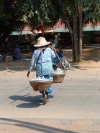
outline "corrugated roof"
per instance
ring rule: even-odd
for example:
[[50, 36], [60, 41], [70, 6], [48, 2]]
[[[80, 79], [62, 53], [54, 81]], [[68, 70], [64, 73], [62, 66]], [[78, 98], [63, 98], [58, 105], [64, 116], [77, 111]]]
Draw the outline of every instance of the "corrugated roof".
[[86, 27], [85, 28], [84, 26], [83, 31], [100, 31], [100, 26], [94, 26], [96, 27], [88, 26]]
[[53, 31], [56, 32], [69, 32], [68, 28], [57, 28]]
[[[100, 31], [100, 26], [94, 26], [96, 27], [88, 26], [86, 27], [85, 28], [84, 26], [83, 31]], [[68, 28], [57, 28], [53, 31], [56, 32], [69, 32]]]
[[9, 35], [24, 35], [28, 34], [29, 31], [24, 31], [20, 32], [17, 31], [13, 32]]

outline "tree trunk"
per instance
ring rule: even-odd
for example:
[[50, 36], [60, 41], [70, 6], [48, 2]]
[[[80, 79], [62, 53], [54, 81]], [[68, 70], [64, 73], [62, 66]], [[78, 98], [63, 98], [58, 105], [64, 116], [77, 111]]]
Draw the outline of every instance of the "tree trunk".
[[82, 7], [81, 4], [78, 8], [79, 12], [79, 17], [78, 18], [74, 16], [73, 19], [73, 36], [72, 34], [73, 37], [72, 42], [73, 56], [73, 60], [74, 62], [78, 62], [82, 60]]
[[77, 24], [78, 20], [77, 22], [77, 17], [73, 16], [73, 27], [71, 27], [71, 26], [67, 21], [66, 23], [70, 33], [72, 42], [72, 60], [73, 62], [77, 62], [78, 60], [78, 22]]
[[78, 62], [79, 61], [78, 58], [79, 58], [78, 55], [79, 57], [78, 52], [78, 28], [77, 17], [73, 16], [73, 60], [74, 62]]
[[[72, 46], [72, 51], [73, 49], [72, 56], [73, 61], [75, 56], [74, 44], [73, 41], [74, 43], [73, 38], [74, 40], [73, 34], [73, 30], [70, 23], [68, 22], [70, 21], [66, 21], [67, 28], [69, 29], [69, 32], [71, 36]], [[67, 16], [66, 18], [68, 19]]]
[[81, 61], [82, 59], [82, 6], [80, 4], [78, 7], [79, 12], [79, 16], [78, 23], [79, 21], [79, 26], [78, 31], [79, 29], [78, 34], [79, 32], [78, 37], [78, 54], [79, 54], [78, 58], [79, 56], [78, 61]]
[[78, 7], [79, 15], [79, 17], [75, 16], [73, 16], [73, 27], [71, 27], [71, 23], [70, 25], [69, 21], [66, 21], [66, 23], [70, 33], [72, 42], [72, 56], [73, 62], [78, 62], [82, 60], [82, 7], [80, 4]]

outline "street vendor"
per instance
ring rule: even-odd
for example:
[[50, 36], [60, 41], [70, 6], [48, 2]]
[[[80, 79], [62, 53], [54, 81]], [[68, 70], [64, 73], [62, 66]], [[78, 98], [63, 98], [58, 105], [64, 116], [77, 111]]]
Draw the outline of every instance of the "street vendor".
[[[56, 56], [53, 50], [52, 51], [52, 46], [49, 44], [52, 42], [45, 41], [47, 40], [43, 37], [39, 37], [37, 40], [37, 44], [36, 44], [33, 46], [38, 48], [34, 51], [34, 52], [32, 56], [32, 57], [28, 71], [27, 76], [28, 78], [30, 73], [34, 68], [34, 67], [36, 63], [36, 77], [41, 77], [41, 78], [43, 77], [47, 79], [51, 78], [52, 76], [53, 67], [52, 66], [52, 61]], [[43, 98], [43, 104], [45, 105], [47, 101], [48, 97], [48, 94], [51, 93], [52, 93], [52, 88], [51, 85], [49, 89], [44, 91], [40, 91], [41, 94], [42, 92]]]

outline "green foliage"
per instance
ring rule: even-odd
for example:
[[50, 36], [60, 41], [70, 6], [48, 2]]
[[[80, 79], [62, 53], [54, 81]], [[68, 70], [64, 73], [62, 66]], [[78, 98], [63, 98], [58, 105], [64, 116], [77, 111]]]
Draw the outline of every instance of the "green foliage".
[[0, 35], [4, 35], [4, 33], [9, 33], [12, 31], [19, 30], [17, 29], [22, 29], [26, 23], [27, 24], [30, 25], [33, 29], [35, 28], [39, 29], [42, 23], [44, 23], [45, 27], [52, 26], [61, 18], [63, 23], [69, 23], [72, 28], [72, 26], [73, 20], [72, 22], [73, 16], [78, 17], [79, 14], [78, 5], [82, 5], [83, 7], [82, 12], [83, 10], [83, 22], [84, 24], [90, 21], [94, 24], [96, 24], [100, 19], [100, 0], [95, 0], [97, 1], [91, 0], [16, 0], [1, 0], [0, 3], [0, 23], [1, 27], [0, 31]]
[[96, 0], [96, 1], [91, 2], [86, 5], [84, 3], [83, 10], [83, 24], [85, 24], [89, 22], [92, 22], [93, 25], [96, 25], [98, 21], [99, 23], [100, 21], [100, 0]]

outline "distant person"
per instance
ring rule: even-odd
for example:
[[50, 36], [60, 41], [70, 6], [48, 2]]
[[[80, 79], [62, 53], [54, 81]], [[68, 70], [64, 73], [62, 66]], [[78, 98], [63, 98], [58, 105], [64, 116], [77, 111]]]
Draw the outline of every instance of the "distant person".
[[26, 39], [22, 42], [21, 43], [21, 49], [27, 51], [28, 50], [30, 45], [30, 41], [29, 38], [24, 38]]
[[18, 60], [22, 58], [21, 50], [19, 45], [17, 43], [14, 50], [14, 57], [12, 58], [17, 59], [18, 59]]

